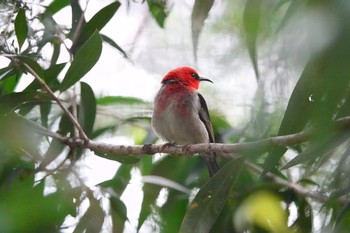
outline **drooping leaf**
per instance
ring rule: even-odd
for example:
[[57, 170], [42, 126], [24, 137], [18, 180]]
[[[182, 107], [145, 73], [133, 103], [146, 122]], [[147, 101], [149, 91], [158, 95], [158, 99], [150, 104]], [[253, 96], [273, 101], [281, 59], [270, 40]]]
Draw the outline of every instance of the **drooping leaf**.
[[60, 90], [62, 92], [66, 90], [77, 82], [95, 65], [99, 58], [102, 51], [102, 41], [98, 31], [95, 32], [78, 51], [62, 82]]
[[104, 222], [105, 214], [101, 206], [101, 205], [100, 201], [95, 198], [91, 193], [88, 198], [90, 204], [88, 208], [82, 217], [79, 221], [76, 227], [73, 232], [76, 233], [84, 232], [89, 233], [93, 233], [100, 232]]
[[111, 19], [119, 8], [120, 4], [117, 0], [116, 2], [112, 2], [112, 3], [103, 8], [92, 17], [87, 23], [82, 26], [80, 34], [76, 42], [72, 46], [71, 51], [72, 49], [73, 54], [80, 49], [80, 48], [92, 35], [95, 31], [101, 31], [101, 30]]
[[225, 204], [233, 186], [235, 183], [238, 176], [243, 165], [244, 159], [231, 160], [227, 165], [226, 165], [207, 182], [199, 191], [192, 202], [185, 216], [182, 224], [180, 230], [180, 232], [202, 233], [209, 232], [220, 214]]
[[116, 1], [115, 1], [103, 8], [92, 17], [85, 25], [82, 30], [80, 37], [82, 39], [78, 39], [83, 42], [84, 42], [96, 31], [101, 31], [102, 28], [109, 22], [116, 12], [120, 6], [120, 2]]
[[109, 198], [110, 202], [111, 210], [111, 215], [113, 227], [113, 232], [123, 232], [124, 230], [125, 222], [128, 220], [127, 215], [127, 209], [125, 205], [121, 200], [113, 196]]
[[243, 15], [243, 26], [245, 34], [249, 55], [252, 62], [255, 73], [257, 79], [259, 79], [259, 71], [257, 61], [257, 51], [256, 44], [258, 37], [259, 27], [260, 23], [261, 5], [261, 0], [248, 0], [246, 3]]
[[28, 33], [28, 26], [25, 14], [25, 10], [22, 8], [20, 8], [17, 14], [15, 21], [15, 30], [19, 46], [19, 48], [20, 50], [22, 46], [27, 37]]
[[48, 11], [53, 15], [59, 11], [67, 6], [68, 6], [70, 1], [68, 0], [54, 0], [54, 1], [50, 3], [50, 5], [46, 8], [47, 10]]
[[[77, 38], [73, 38], [77, 36], [76, 34], [81, 32], [82, 29], [86, 23], [83, 10], [82, 10], [78, 0], [70, 0], [71, 9], [72, 13], [70, 36], [71, 40], [75, 39], [74, 43], [76, 42]], [[74, 45], [75, 44], [71, 45], [74, 46]], [[75, 53], [76, 52], [72, 53], [75, 54]]]
[[127, 187], [130, 181], [131, 177], [131, 170], [133, 167], [134, 166], [123, 164], [121, 164], [113, 178], [109, 180], [103, 182], [97, 185], [101, 186], [100, 187], [108, 189], [109, 188], [113, 189], [114, 192], [120, 197], [123, 193]]
[[335, 150], [338, 147], [346, 141], [347, 141], [349, 136], [346, 132], [345, 134], [330, 134], [325, 137], [315, 137], [313, 141], [311, 141], [311, 145], [301, 153], [299, 154], [281, 168], [282, 169], [287, 169], [296, 165], [309, 162], [314, 162], [317, 158], [321, 158], [322, 157], [331, 151]]
[[159, 212], [161, 220], [160, 223], [161, 228], [161, 232], [174, 233], [182, 232], [178, 229], [180, 229], [181, 223], [188, 207], [188, 199], [181, 194], [173, 190], [169, 190], [169, 194], [168, 194], [166, 203], [160, 208]]
[[[201, 182], [199, 181], [190, 179], [190, 182], [188, 179], [188, 173], [191, 171], [194, 177], [199, 177], [199, 174], [204, 172], [207, 173], [206, 168], [204, 163], [200, 157], [185, 158], [181, 157], [165, 157], [152, 166], [150, 175], [152, 175], [166, 178], [182, 185], [184, 185], [187, 180], [186, 187], [194, 187], [199, 184], [195, 181]], [[150, 216], [152, 212], [152, 208], [156, 203], [159, 193], [162, 188], [161, 186], [145, 183], [143, 187], [144, 198], [143, 199], [141, 209], [139, 216], [139, 220], [137, 229], [139, 230], [142, 226], [145, 220]], [[178, 198], [176, 193], [180, 194], [177, 190], [175, 194], [171, 193], [175, 199]], [[182, 199], [186, 200], [188, 196], [181, 193]], [[163, 220], [164, 222], [168, 221], [167, 217], [163, 215]], [[198, 166], [202, 163], [202, 167]], [[173, 172], [168, 172], [171, 170]], [[171, 203], [168, 204], [171, 206]]]
[[[279, 136], [284, 135], [295, 133], [301, 131], [310, 120], [314, 103], [312, 98], [315, 98], [317, 88], [314, 84], [316, 81], [318, 71], [317, 68], [318, 68], [315, 64], [310, 63], [306, 67], [303, 72], [294, 89], [288, 103], [278, 134]], [[269, 154], [264, 164], [264, 168], [265, 172], [270, 171], [278, 164], [280, 159], [283, 155], [286, 152], [287, 148], [281, 147], [275, 147]]]
[[81, 99], [78, 117], [78, 121], [86, 134], [89, 138], [92, 134], [93, 128], [95, 120], [96, 114], [96, 100], [92, 89], [87, 83], [83, 82], [81, 82]]
[[39, 165], [37, 169], [38, 170], [40, 171], [53, 162], [63, 150], [65, 147], [66, 146], [59, 141], [55, 139], [52, 139], [48, 148], [44, 155], [42, 160]]
[[147, 0], [147, 3], [150, 11], [152, 15], [160, 27], [163, 29], [165, 20], [168, 15], [167, 4], [167, 0]]
[[192, 42], [193, 48], [193, 52], [195, 61], [197, 61], [197, 54], [199, 37], [201, 32], [203, 28], [205, 19], [208, 17], [209, 12], [213, 5], [214, 1], [215, 0], [195, 0], [195, 1], [192, 12], [191, 19]]
[[105, 35], [101, 34], [101, 37], [103, 41], [104, 42], [108, 44], [114, 48], [116, 49], [123, 54], [124, 58], [130, 59], [129, 58], [127, 54], [114, 40], [109, 37]]

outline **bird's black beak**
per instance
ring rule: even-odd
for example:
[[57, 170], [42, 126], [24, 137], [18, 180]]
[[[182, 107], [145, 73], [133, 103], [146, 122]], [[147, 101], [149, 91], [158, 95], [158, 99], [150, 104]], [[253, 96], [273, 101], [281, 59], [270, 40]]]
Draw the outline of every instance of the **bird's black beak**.
[[204, 78], [200, 77], [199, 80], [200, 81], [207, 81], [212, 83], [214, 82], [209, 79]]

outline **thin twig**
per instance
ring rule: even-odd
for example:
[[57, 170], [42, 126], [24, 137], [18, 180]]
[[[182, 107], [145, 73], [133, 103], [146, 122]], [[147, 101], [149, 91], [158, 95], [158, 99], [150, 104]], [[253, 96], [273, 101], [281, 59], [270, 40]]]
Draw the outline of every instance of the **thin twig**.
[[88, 141], [89, 139], [76, 119], [63, 104], [58, 97], [56, 97], [52, 90], [50, 88], [45, 82], [30, 66], [25, 63], [22, 64], [26, 67], [26, 68], [35, 78], [49, 94], [57, 103], [63, 111], [68, 117], [74, 126], [74, 127], [78, 129], [80, 137], [85, 141]]

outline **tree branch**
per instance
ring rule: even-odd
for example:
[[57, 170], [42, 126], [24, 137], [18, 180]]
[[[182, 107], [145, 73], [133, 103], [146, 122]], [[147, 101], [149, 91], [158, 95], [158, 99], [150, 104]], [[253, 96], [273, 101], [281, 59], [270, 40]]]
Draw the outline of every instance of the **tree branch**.
[[79, 132], [80, 136], [84, 141], [88, 141], [89, 139], [76, 119], [63, 104], [58, 97], [56, 97], [52, 90], [50, 88], [46, 83], [30, 66], [25, 63], [23, 63], [23, 64], [26, 68], [34, 77], [42, 86], [55, 101], [60, 107], [63, 111], [68, 117], [74, 126]]
[[[309, 140], [312, 133], [311, 131], [302, 132], [288, 135], [272, 137], [259, 141], [229, 144], [213, 143], [205, 143], [182, 146], [178, 145], [171, 145], [167, 146], [150, 144], [146, 145], [117, 145], [97, 142], [90, 140], [72, 139], [53, 132], [46, 128], [33, 122], [26, 120], [26, 122], [38, 132], [56, 139], [71, 147], [77, 147], [89, 149], [97, 154], [102, 153], [115, 154], [116, 157], [119, 154], [138, 155], [162, 153], [185, 155], [207, 152], [216, 152], [221, 156], [232, 158], [238, 158], [237, 154], [245, 152], [259, 151], [260, 152], [266, 151], [275, 146], [291, 146], [305, 142]], [[311, 198], [316, 201], [323, 203], [329, 200], [329, 196], [319, 192], [312, 192], [301, 185], [281, 178], [272, 173], [269, 172], [264, 175], [271, 179], [274, 183], [290, 189], [302, 196]], [[335, 121], [335, 128], [350, 128], [350, 117], [346, 117]], [[245, 161], [245, 165], [251, 170], [258, 174], [262, 174], [263, 169], [257, 165], [249, 161]], [[346, 203], [346, 199], [340, 197], [337, 201], [341, 204]]]

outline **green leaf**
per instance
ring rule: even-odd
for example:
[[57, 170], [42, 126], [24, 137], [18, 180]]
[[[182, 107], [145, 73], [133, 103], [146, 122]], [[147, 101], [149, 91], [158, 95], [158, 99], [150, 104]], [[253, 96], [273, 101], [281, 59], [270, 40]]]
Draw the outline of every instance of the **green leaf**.
[[[288, 103], [284, 116], [279, 129], [278, 136], [296, 133], [302, 130], [310, 119], [314, 105], [311, 99], [315, 97], [316, 86], [313, 84], [318, 81], [316, 81], [318, 70], [315, 64], [309, 63], [305, 68], [293, 91]], [[284, 147], [275, 147], [269, 154], [264, 164], [264, 170], [265, 172], [273, 170], [275, 166], [279, 164], [279, 160], [288, 149]]]
[[29, 70], [28, 67], [20, 67], [24, 70], [23, 71], [31, 73], [33, 72], [37, 75], [43, 80], [45, 80], [45, 76], [44, 71], [40, 65], [34, 60], [31, 57], [19, 55], [17, 56], [10, 56], [9, 58], [16, 63], [21, 62], [25, 64], [31, 68]]
[[[60, 85], [60, 84], [58, 80], [58, 76], [66, 65], [66, 63], [62, 63], [60, 64], [56, 64], [51, 66], [47, 69], [43, 71], [43, 77], [45, 78], [44, 80], [49, 87], [50, 87], [52, 91], [57, 91]], [[27, 91], [31, 91], [36, 90], [41, 88], [41, 84], [35, 79], [23, 90]]]
[[81, 82], [81, 99], [78, 117], [78, 120], [84, 131], [88, 137], [91, 137], [95, 120], [96, 114], [96, 100], [92, 89], [87, 83], [83, 82]]
[[14, 67], [10, 65], [1, 69], [0, 70], [0, 81], [12, 76], [14, 73], [15, 71], [16, 73], [15, 67]]
[[[83, 10], [82, 10], [78, 0], [70, 0], [70, 2], [72, 13], [71, 23], [70, 38], [73, 39], [72, 37], [78, 32], [81, 32], [82, 27], [86, 24], [85, 17], [84, 19], [84, 14]], [[73, 54], [75, 54], [75, 50], [74, 49]], [[73, 43], [72, 48], [74, 45]]]
[[238, 176], [243, 165], [244, 159], [238, 159], [236, 160], [232, 160], [210, 179], [199, 191], [192, 202], [185, 216], [180, 229], [180, 232], [187, 233], [185, 232], [196, 233], [205, 233], [210, 231], [216, 220], [219, 216], [234, 185]]
[[89, 195], [88, 199], [90, 204], [88, 208], [84, 214], [79, 221], [75, 229], [74, 228], [74, 233], [86, 232], [87, 233], [93, 233], [100, 232], [104, 222], [105, 214], [101, 206], [100, 201], [95, 198], [92, 194], [89, 194]]
[[69, 5], [70, 1], [68, 0], [55, 0], [47, 7], [47, 11], [48, 11], [53, 15], [62, 9]]
[[165, 0], [147, 0], [147, 3], [150, 11], [152, 15], [160, 27], [163, 28], [165, 20], [168, 15], [167, 6], [167, 1]]
[[123, 54], [124, 58], [130, 59], [129, 58], [127, 54], [114, 40], [109, 37], [105, 35], [101, 34], [101, 37], [103, 41], [104, 42], [108, 44], [114, 48], [116, 49]]
[[39, 171], [46, 168], [46, 166], [50, 165], [62, 152], [65, 147], [65, 145], [61, 142], [53, 138], [47, 150], [44, 155], [42, 160], [39, 165], [37, 169]]
[[161, 220], [160, 223], [161, 227], [161, 231], [159, 232], [175, 233], [182, 232], [178, 229], [180, 229], [181, 223], [188, 207], [188, 199], [183, 197], [184, 196], [175, 191], [171, 190], [170, 189], [167, 199], [166, 203], [161, 207], [159, 212]]
[[131, 177], [131, 169], [134, 167], [130, 165], [121, 164], [113, 178], [109, 180], [103, 182], [99, 184], [98, 185], [103, 188], [107, 189], [112, 188], [115, 193], [116, 194], [120, 197], [123, 193], [127, 187], [130, 181]]
[[9, 76], [4, 78], [6, 78], [6, 80], [2, 80], [0, 83], [0, 95], [3, 95], [13, 93], [15, 89], [18, 84], [19, 81], [22, 74], [22, 72], [18, 72], [14, 70], [12, 74], [9, 74]]
[[129, 105], [136, 104], [143, 104], [147, 103], [147, 102], [141, 99], [133, 97], [115, 96], [104, 96], [106, 97], [98, 98], [97, 100], [97, 104], [100, 105], [104, 105], [121, 104]]
[[35, 92], [23, 92], [13, 93], [6, 95], [0, 96], [0, 107], [1, 105], [0, 111], [0, 115], [5, 114], [16, 109], [20, 106], [26, 103], [32, 102], [37, 103], [42, 102], [46, 102], [50, 101], [50, 97], [47, 94], [39, 92], [33, 91]]
[[15, 31], [19, 46], [19, 48], [20, 50], [24, 42], [27, 37], [28, 33], [28, 27], [25, 14], [25, 10], [23, 8], [19, 9], [19, 10], [15, 20]]
[[59, 227], [63, 222], [73, 204], [68, 198], [63, 198], [64, 193], [56, 192], [45, 196], [43, 191], [44, 187], [44, 182], [37, 183], [34, 187], [31, 184], [34, 177], [29, 177], [24, 180], [23, 177], [14, 181], [11, 186], [9, 186], [0, 193], [0, 201], [1, 211], [7, 214], [0, 214], [0, 228], [2, 233], [19, 232], [26, 232], [30, 233], [39, 232], [56, 232]]
[[201, 32], [203, 28], [205, 19], [208, 17], [209, 12], [213, 5], [214, 1], [215, 0], [195, 0], [195, 1], [192, 12], [191, 19], [192, 42], [193, 46], [193, 52], [195, 60], [196, 62], [197, 60], [198, 41]]
[[84, 43], [86, 39], [90, 37], [96, 30], [99, 31], [109, 22], [116, 12], [120, 6], [120, 4], [117, 0], [116, 2], [112, 2], [112, 3], [103, 8], [92, 17], [85, 25], [82, 30], [79, 40], [80, 42]]
[[114, 15], [118, 8], [119, 8], [120, 4], [119, 2], [113, 2], [102, 9], [98, 12], [91, 18], [89, 22], [85, 23], [82, 27], [79, 37], [78, 37], [76, 42], [72, 45], [71, 50], [73, 54], [75, 54], [77, 50], [81, 49], [80, 48], [86, 41], [96, 30], [99, 31], [107, 24]]
[[128, 220], [127, 215], [127, 209], [124, 203], [118, 198], [112, 196], [108, 199], [110, 200], [111, 211], [111, 215], [113, 227], [113, 232], [123, 232], [124, 230], [125, 221], [127, 221]]
[[86, 42], [79, 50], [75, 56], [73, 61], [66, 74], [61, 84], [60, 92], [62, 92], [66, 90], [77, 82], [95, 65], [99, 58], [102, 51], [102, 41], [98, 31], [95, 32]]
[[257, 61], [256, 43], [258, 36], [259, 26], [260, 22], [261, 4], [261, 0], [248, 0], [246, 3], [243, 15], [243, 26], [245, 34], [250, 58], [253, 64], [254, 69], [257, 80], [259, 77], [259, 73]]

